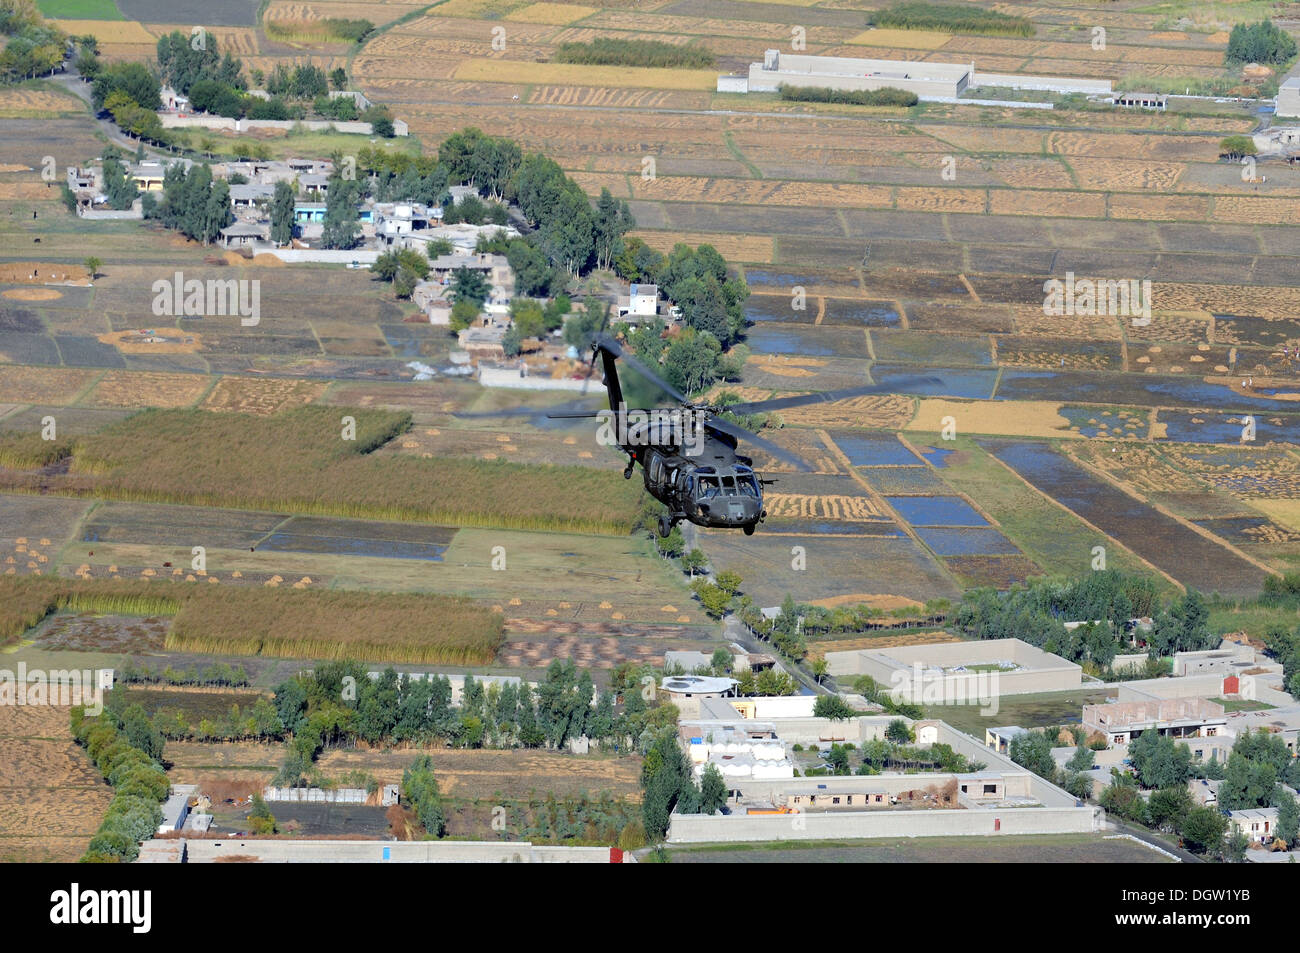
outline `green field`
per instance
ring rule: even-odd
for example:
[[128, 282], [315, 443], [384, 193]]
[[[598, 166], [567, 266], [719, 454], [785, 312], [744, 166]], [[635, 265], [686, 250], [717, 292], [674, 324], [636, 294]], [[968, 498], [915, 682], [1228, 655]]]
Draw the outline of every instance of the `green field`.
[[122, 20], [126, 19], [117, 7], [114, 0], [37, 0], [37, 6], [41, 14], [49, 18], [83, 20]]

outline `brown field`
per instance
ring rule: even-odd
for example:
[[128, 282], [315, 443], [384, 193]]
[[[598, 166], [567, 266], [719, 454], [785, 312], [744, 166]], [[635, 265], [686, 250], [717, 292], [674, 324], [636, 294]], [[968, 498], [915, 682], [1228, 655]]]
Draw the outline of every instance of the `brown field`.
[[[0, 282], [6, 283], [91, 285], [89, 275], [81, 265], [72, 265], [64, 263], [36, 262], [0, 262]], [[47, 193], [42, 182], [41, 187], [41, 195]]]
[[916, 416], [905, 428], [912, 431], [937, 432], [942, 431], [944, 418], [952, 417], [958, 433], [982, 433], [1032, 437], [1055, 437], [1070, 436], [1068, 419], [1059, 413], [1060, 403], [1047, 401], [961, 401], [925, 398], [921, 401]]
[[505, 18], [512, 21], [555, 25], [567, 25], [587, 17], [596, 12], [598, 8], [566, 3], [539, 2], [509, 13]]
[[131, 20], [119, 21], [60, 19], [51, 21], [61, 29], [72, 35], [94, 34], [102, 44], [153, 44], [156, 39], [140, 22]]
[[[496, 664], [512, 668], [544, 669], [554, 660], [572, 659], [581, 667], [591, 669], [611, 669], [626, 662], [652, 662], [657, 659], [661, 661], [666, 647], [662, 644], [618, 637], [588, 638], [577, 636], [557, 636], [546, 639], [519, 639], [512, 637], [507, 640], [497, 654]], [[518, 628], [519, 620], [510, 620], [512, 630]]]
[[92, 405], [134, 408], [147, 407], [180, 407], [193, 405], [210, 385], [210, 379], [202, 375], [143, 372], [110, 371], [103, 376], [90, 393], [88, 400]]
[[[640, 759], [571, 755], [548, 751], [427, 748], [328, 750], [321, 755], [317, 766], [328, 776], [354, 770], [366, 771], [382, 783], [398, 783], [406, 767], [420, 755], [431, 754], [442, 794], [460, 798], [491, 797], [498, 793], [506, 797], [526, 797], [531, 792], [565, 794], [607, 790], [622, 798], [635, 798], [639, 791]], [[286, 747], [280, 744], [172, 742], [167, 746], [167, 755], [174, 765], [172, 772], [174, 783], [188, 783], [213, 774], [243, 779], [263, 771], [269, 776], [283, 759]]]
[[678, 242], [683, 242], [693, 247], [702, 244], [711, 244], [727, 261], [752, 263], [769, 263], [773, 261], [775, 252], [775, 239], [771, 237], [688, 232], [678, 233], [669, 233], [649, 231], [632, 231], [631, 236], [640, 238], [649, 246], [666, 253]]
[[941, 631], [900, 635], [885, 635], [843, 639], [830, 639], [809, 641], [807, 658], [814, 661], [824, 658], [828, 652], [833, 652], [945, 643], [961, 641], [957, 636]]
[[35, 89], [0, 89], [0, 118], [45, 118], [58, 115], [82, 115], [86, 108], [82, 101], [69, 95], [51, 90]]
[[[81, 392], [93, 382], [100, 372], [68, 368], [28, 367], [13, 365], [0, 365], [0, 399], [8, 402], [62, 405], [71, 404]], [[0, 350], [5, 345], [0, 337]]]
[[311, 403], [321, 397], [327, 386], [325, 382], [287, 379], [222, 377], [202, 405], [207, 410], [240, 412], [269, 416], [286, 409]]
[[24, 707], [0, 705], [0, 861], [75, 861], [84, 851], [112, 797], [112, 789], [104, 783], [83, 751], [73, 742], [69, 726], [69, 709], [65, 706]]

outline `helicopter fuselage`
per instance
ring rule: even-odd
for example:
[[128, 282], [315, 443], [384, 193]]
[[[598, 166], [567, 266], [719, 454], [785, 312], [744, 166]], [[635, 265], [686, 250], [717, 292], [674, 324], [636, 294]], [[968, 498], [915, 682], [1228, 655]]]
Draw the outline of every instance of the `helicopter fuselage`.
[[711, 432], [702, 441], [702, 450], [693, 453], [675, 445], [633, 444], [623, 447], [633, 462], [641, 464], [646, 490], [667, 506], [670, 516], [660, 522], [660, 536], [666, 536], [674, 524], [684, 519], [701, 526], [743, 530], [752, 535], [755, 526], [765, 518], [761, 479], [752, 467], [751, 459], [736, 453], [735, 448]]

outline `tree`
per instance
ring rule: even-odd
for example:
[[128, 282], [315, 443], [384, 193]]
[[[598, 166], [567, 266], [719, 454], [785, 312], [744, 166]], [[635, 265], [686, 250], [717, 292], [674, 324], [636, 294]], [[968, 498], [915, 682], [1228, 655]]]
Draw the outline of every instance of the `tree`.
[[836, 721], [846, 720], [854, 715], [855, 711], [838, 695], [818, 695], [815, 701], [813, 713], [815, 717], [826, 718]]
[[427, 755], [422, 755], [414, 760], [404, 773], [402, 783], [403, 794], [411, 804], [417, 818], [427, 833], [435, 837], [444, 836], [446, 829], [446, 818], [438, 784], [435, 777], [432, 759]]
[[1234, 828], [1223, 843], [1222, 852], [1223, 859], [1229, 863], [1244, 863], [1250, 842], [1248, 837], [1239, 828]]
[[733, 598], [726, 591], [704, 579], [698, 579], [692, 585], [692, 589], [709, 615], [716, 619], [721, 619], [725, 614]]
[[330, 72], [329, 76], [330, 82], [334, 89], [340, 91], [347, 88], [348, 80], [346, 70], [342, 67], [338, 67]]
[[277, 833], [278, 829], [276, 819], [263, 798], [259, 793], [254, 793], [249, 820], [250, 831], [255, 834], [268, 835]]
[[270, 206], [271, 227], [270, 234], [271, 240], [278, 246], [287, 245], [292, 239], [295, 215], [295, 197], [293, 186], [282, 180], [276, 183]]
[[1028, 731], [1014, 737], [1007, 751], [1014, 762], [1049, 780], [1055, 774], [1055, 763], [1051, 754], [1051, 740], [1045, 731]]
[[828, 673], [828, 664], [823, 656], [814, 660], [811, 667], [817, 682], [819, 685]]
[[1275, 26], [1268, 18], [1258, 23], [1252, 24], [1240, 23], [1233, 27], [1225, 55], [1225, 63], [1229, 65], [1243, 63], [1282, 64], [1296, 56], [1297, 44], [1287, 32]]
[[1258, 153], [1251, 136], [1243, 135], [1233, 135], [1221, 139], [1219, 145], [1219, 153], [1232, 161], [1236, 161], [1248, 155], [1252, 156]]
[[1067, 763], [1066, 767], [1072, 771], [1081, 772], [1090, 770], [1093, 766], [1095, 762], [1095, 754], [1092, 749], [1083, 744], [1078, 744], [1075, 753]]
[[478, 308], [486, 301], [490, 290], [487, 279], [483, 272], [462, 266], [452, 273], [450, 294], [454, 302], [467, 301], [472, 303]]
[[1190, 812], [1195, 805], [1188, 787], [1184, 784], [1157, 790], [1149, 800], [1149, 816], [1152, 825], [1162, 830], [1171, 832], [1179, 830], [1185, 822]]
[[1276, 829], [1276, 836], [1292, 847], [1300, 846], [1300, 806], [1297, 802], [1296, 798], [1279, 787], [1276, 793], [1275, 798], [1278, 814]]
[[1189, 811], [1180, 832], [1187, 849], [1195, 853], [1217, 852], [1221, 847], [1228, 823], [1226, 818], [1217, 810], [1206, 807], [1195, 807]]
[[911, 742], [912, 738], [912, 734], [905, 721], [901, 719], [892, 719], [886, 728], [885, 739], [894, 744], [907, 744]]
[[102, 266], [102, 260], [94, 256], [90, 256], [85, 259], [84, 266], [88, 274], [92, 281], [98, 276], [99, 270]]
[[702, 571], [708, 563], [708, 559], [702, 550], [695, 548], [686, 553], [681, 557], [682, 567], [690, 576], [694, 576], [698, 572]]
[[712, 815], [721, 810], [726, 804], [728, 793], [727, 785], [719, 769], [713, 763], [706, 765], [701, 778], [700, 813]]
[[322, 245], [328, 249], [349, 249], [355, 247], [360, 234], [360, 224], [358, 220], [356, 207], [359, 199], [361, 183], [355, 180], [345, 179], [337, 167], [328, 180], [325, 218], [322, 233]]

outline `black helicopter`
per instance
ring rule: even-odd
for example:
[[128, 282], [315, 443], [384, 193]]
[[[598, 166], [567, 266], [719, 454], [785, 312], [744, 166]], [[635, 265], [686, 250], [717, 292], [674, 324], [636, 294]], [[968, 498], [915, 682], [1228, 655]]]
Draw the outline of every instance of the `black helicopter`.
[[[629, 480], [640, 463], [646, 490], [669, 509], [658, 523], [659, 536], [666, 537], [677, 523], [685, 520], [704, 527], [742, 529], [749, 536], [765, 518], [763, 487], [776, 481], [763, 478], [754, 468], [752, 458], [736, 451], [742, 439], [801, 471], [812, 470], [802, 458], [725, 418], [722, 413], [746, 415], [879, 393], [898, 392], [900, 388], [940, 383], [933, 377], [911, 377], [885, 385], [873, 384], [842, 390], [731, 404], [724, 408], [694, 402], [603, 332], [595, 335], [587, 377], [592, 377], [597, 360], [601, 362], [610, 410], [545, 413], [546, 418], [600, 418], [599, 442], [620, 448], [629, 457], [623, 476]], [[675, 408], [627, 409], [618, 375], [617, 360], [621, 360], [678, 402]], [[481, 414], [485, 416], [510, 415], [512, 411]], [[530, 416], [540, 416], [536, 410], [519, 410]]]

